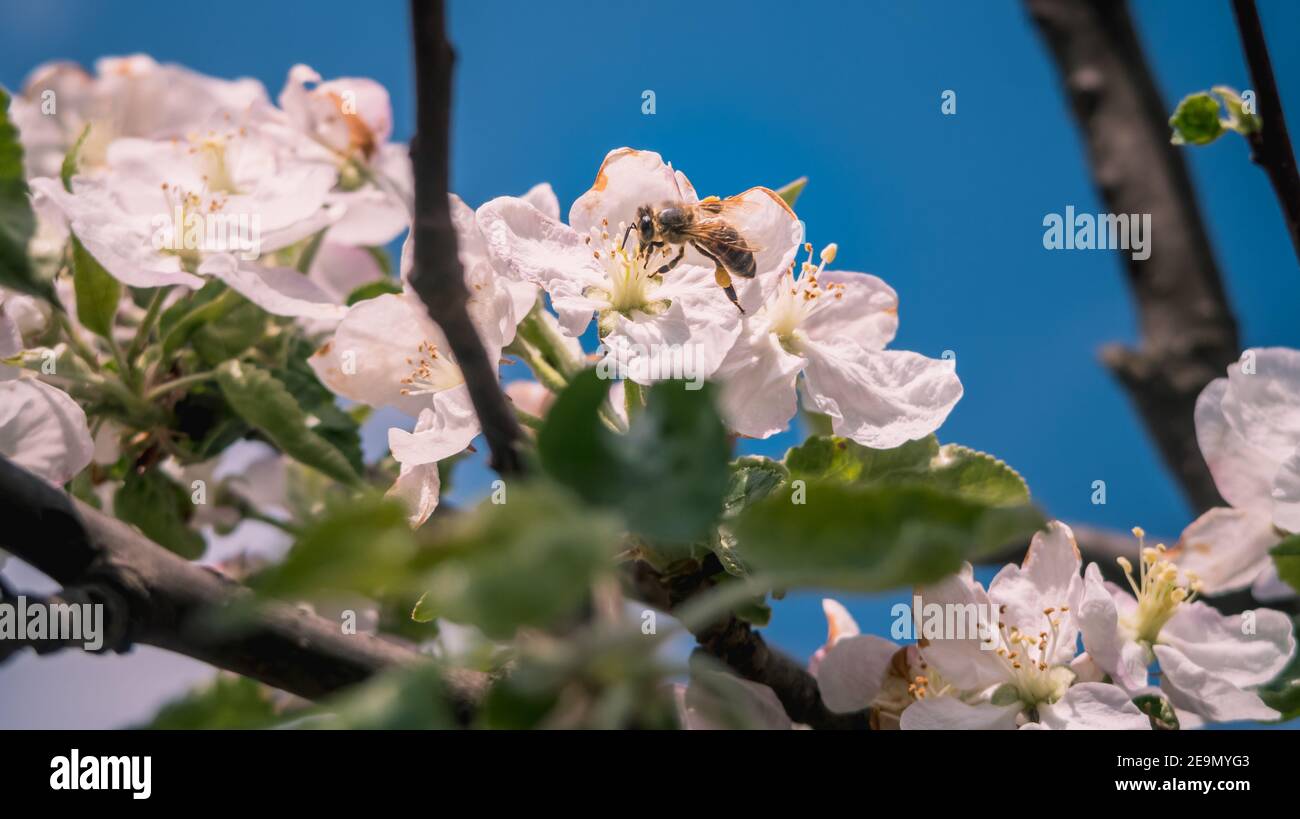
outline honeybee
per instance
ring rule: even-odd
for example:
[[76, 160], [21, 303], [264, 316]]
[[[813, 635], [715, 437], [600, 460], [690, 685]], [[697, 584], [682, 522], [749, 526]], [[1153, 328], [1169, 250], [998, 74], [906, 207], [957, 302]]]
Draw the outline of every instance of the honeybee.
[[742, 200], [710, 197], [696, 203], [674, 202], [638, 206], [634, 222], [627, 227], [623, 237], [623, 247], [633, 230], [637, 231], [640, 242], [638, 253], [644, 257], [643, 266], [648, 265], [652, 254], [675, 246], [679, 249], [674, 257], [657, 269], [657, 274], [661, 275], [673, 270], [682, 260], [688, 244], [715, 264], [715, 280], [738, 310], [744, 314], [730, 277], [753, 278], [756, 273], [755, 254], [762, 250], [750, 242], [723, 217], [746, 205]]

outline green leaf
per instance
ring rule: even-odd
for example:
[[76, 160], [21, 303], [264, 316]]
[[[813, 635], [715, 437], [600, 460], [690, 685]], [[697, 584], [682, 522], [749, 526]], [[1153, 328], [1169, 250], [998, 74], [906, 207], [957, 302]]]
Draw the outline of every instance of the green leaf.
[[260, 593], [270, 596], [289, 598], [321, 592], [354, 592], [369, 595], [398, 586], [409, 579], [408, 568], [418, 551], [418, 544], [407, 522], [406, 511], [398, 500], [375, 495], [367, 495], [351, 502], [332, 507], [301, 534], [282, 562], [260, 574], [252, 584]]
[[80, 160], [80, 153], [92, 125], [88, 123], [82, 130], [76, 141], [66, 154], [61, 165], [60, 178], [64, 188], [69, 193], [73, 192], [71, 181], [79, 170]]
[[1239, 94], [1231, 87], [1221, 85], [1212, 87], [1212, 92], [1220, 97], [1228, 114], [1228, 122], [1224, 123], [1225, 127], [1235, 130], [1243, 135], [1259, 132], [1262, 127], [1262, 119], [1257, 115], [1245, 110], [1245, 103]]
[[[1257, 689], [1257, 692], [1266, 705], [1280, 712], [1282, 721], [1300, 717], [1300, 652], [1297, 652], [1288, 664], [1275, 679]], [[1300, 616], [1293, 621], [1293, 633], [1300, 632]]]
[[414, 614], [418, 621], [439, 617], [480, 627], [490, 638], [509, 639], [519, 626], [549, 627], [577, 613], [588, 599], [590, 584], [596, 575], [609, 569], [620, 544], [619, 527], [613, 517], [585, 508], [561, 488], [547, 484], [508, 485], [504, 503], [482, 502], [473, 512], [446, 521], [432, 547], [421, 556], [428, 565], [420, 583], [425, 592]]
[[832, 436], [815, 436], [790, 449], [785, 456], [785, 463], [793, 479], [814, 480], [831, 480], [856, 483], [863, 483], [923, 475], [929, 470], [931, 461], [939, 453], [939, 445], [934, 436], [906, 443], [894, 449], [877, 450], [864, 447], [849, 439]]
[[266, 332], [268, 321], [268, 315], [259, 307], [241, 296], [236, 296], [232, 298], [236, 306], [210, 322], [198, 325], [190, 338], [189, 342], [202, 361], [210, 366], [217, 366], [226, 361], [237, 357], [262, 339]]
[[1186, 96], [1179, 104], [1169, 122], [1174, 131], [1171, 141], [1175, 144], [1205, 145], [1213, 142], [1223, 134], [1224, 129], [1219, 117], [1220, 111], [1219, 102], [1207, 92], [1200, 92]]
[[150, 539], [186, 559], [196, 559], [204, 553], [205, 543], [201, 534], [188, 526], [187, 522], [195, 510], [189, 488], [181, 486], [157, 468], [140, 473], [132, 469], [126, 476], [114, 499], [114, 512], [118, 518], [137, 527]]
[[443, 730], [457, 728], [446, 700], [441, 668], [438, 664], [430, 662], [386, 671], [326, 701], [311, 715], [304, 717], [295, 727], [323, 729], [384, 730]]
[[[329, 442], [345, 456], [352, 467], [358, 474], [364, 474], [364, 468], [360, 429], [364, 419], [345, 411], [338, 406], [334, 394], [322, 384], [308, 363], [315, 347], [306, 339], [297, 335], [289, 345], [285, 366], [273, 369], [272, 373], [295, 398], [302, 409], [316, 420], [314, 431]], [[443, 483], [443, 493], [448, 491], [451, 483]]]
[[149, 723], [138, 728], [149, 730], [248, 730], [268, 727], [281, 720], [267, 689], [251, 679], [220, 674], [209, 684], [163, 706]]
[[360, 484], [360, 478], [346, 456], [313, 429], [319, 423], [310, 419], [284, 385], [269, 372], [246, 362], [230, 361], [217, 369], [217, 382], [230, 407], [251, 426], [263, 433], [282, 452], [336, 480], [349, 485]]
[[74, 285], [78, 318], [85, 327], [101, 337], [108, 338], [111, 334], [115, 317], [121, 300], [122, 284], [103, 268], [100, 264], [86, 249], [74, 233], [71, 237]]
[[198, 290], [182, 298], [164, 312], [159, 321], [159, 329], [162, 339], [163, 359], [168, 359], [187, 343], [192, 335], [205, 325], [219, 321], [246, 301], [236, 292], [226, 288], [224, 284], [216, 280], [211, 280]]
[[851, 440], [832, 436], [817, 436], [788, 451], [784, 461], [793, 479], [824, 480], [857, 484], [924, 484], [971, 499], [998, 505], [1015, 505], [1029, 502], [1029, 490], [1022, 477], [1004, 462], [988, 454], [956, 444], [939, 445], [934, 436], [906, 443], [894, 449], [876, 450], [864, 447]]
[[1179, 722], [1175, 711], [1172, 705], [1165, 697], [1157, 695], [1146, 695], [1134, 698], [1133, 702], [1143, 714], [1148, 716], [1153, 730], [1180, 730]]
[[1270, 550], [1277, 568], [1278, 573], [1282, 580], [1296, 590], [1300, 592], [1300, 534], [1295, 534], [1287, 537]]
[[577, 375], [552, 405], [538, 439], [539, 454], [547, 471], [590, 503], [621, 510], [633, 531], [651, 538], [684, 542], [703, 537], [718, 518], [729, 487], [729, 445], [727, 433], [715, 410], [712, 384], [694, 391], [680, 381], [661, 382], [648, 389], [646, 406], [632, 421], [627, 435], [616, 435], [601, 423], [598, 412], [610, 386], [592, 369]]
[[373, 281], [355, 288], [347, 297], [346, 303], [349, 307], [359, 302], [387, 294], [400, 294], [402, 290], [401, 283], [390, 277]]
[[786, 467], [779, 462], [760, 456], [745, 456], [732, 462], [729, 488], [723, 502], [724, 517], [733, 517], [738, 514], [746, 507], [761, 500], [783, 485], [790, 475]]
[[23, 150], [17, 130], [8, 116], [10, 97], [4, 89], [0, 88], [0, 154], [0, 286], [38, 296], [57, 304], [57, 299], [49, 282], [41, 280], [37, 277], [27, 254], [28, 243], [35, 231], [36, 219], [30, 204], [23, 160]]
[[1039, 511], [1028, 506], [998, 507], [926, 485], [877, 483], [864, 485], [809, 481], [773, 495], [743, 512], [736, 527], [738, 555], [757, 572], [787, 579], [790, 585], [818, 586], [850, 591], [876, 591], [937, 580], [958, 570], [964, 560], [975, 560], [1008, 544], [1027, 539], [1046, 523]]
[[776, 193], [784, 200], [786, 204], [792, 208], [806, 186], [808, 179], [805, 175], [793, 181], [778, 189]]

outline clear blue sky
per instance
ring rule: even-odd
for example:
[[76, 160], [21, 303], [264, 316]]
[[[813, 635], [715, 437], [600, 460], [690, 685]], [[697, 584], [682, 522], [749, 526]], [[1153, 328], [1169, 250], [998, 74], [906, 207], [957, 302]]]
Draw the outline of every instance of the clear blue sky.
[[[472, 204], [549, 180], [566, 208], [589, 185], [605, 152], [623, 144], [656, 150], [686, 172], [702, 193], [730, 194], [755, 184], [778, 185], [804, 174], [811, 180], [798, 209], [815, 244], [839, 243], [837, 266], [879, 274], [899, 290], [902, 322], [896, 346], [934, 356], [954, 350], [966, 392], [939, 437], [993, 452], [1020, 470], [1049, 514], [1065, 519], [1176, 536], [1189, 514], [1124, 396], [1096, 360], [1106, 341], [1136, 342], [1134, 312], [1117, 254], [1102, 251], [1045, 251], [1041, 241], [1045, 213], [1101, 209], [1053, 67], [1020, 4], [1014, 0], [830, 2], [656, 0], [648, 3], [451, 1], [451, 33], [459, 53], [454, 120], [453, 187]], [[0, 83], [14, 88], [37, 62], [142, 51], [216, 75], [257, 77], [276, 95], [291, 64], [307, 61], [324, 76], [369, 75], [390, 88], [399, 140], [413, 131], [410, 54], [404, 2], [234, 2], [194, 4], [0, 0]], [[1235, 137], [1186, 154], [1246, 344], [1300, 346], [1300, 274], [1265, 175], [1250, 164], [1244, 144]], [[1223, 0], [1150, 0], [1134, 3], [1139, 30], [1167, 104], [1215, 84], [1250, 86], [1228, 6]], [[1292, 131], [1300, 129], [1300, 2], [1260, 0]], [[784, 601], [769, 633], [778, 643], [804, 656], [823, 638], [815, 595]], [[856, 600], [850, 607], [872, 631], [887, 631], [887, 604]], [[940, 94], [957, 91], [957, 115], [940, 115]], [[778, 456], [791, 442], [787, 436], [751, 448]], [[1107, 481], [1107, 505], [1091, 505], [1091, 483]], [[657, 114], [641, 114], [642, 91], [656, 92]], [[484, 473], [472, 464], [464, 477], [471, 486]]]

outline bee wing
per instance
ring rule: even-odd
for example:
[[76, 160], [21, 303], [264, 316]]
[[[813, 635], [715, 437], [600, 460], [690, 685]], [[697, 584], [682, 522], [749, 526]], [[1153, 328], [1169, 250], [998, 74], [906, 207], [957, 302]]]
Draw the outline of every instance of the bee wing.
[[729, 215], [733, 216], [751, 211], [756, 206], [754, 202], [738, 199], [720, 199], [716, 197], [708, 197], [695, 205], [700, 214], [688, 233], [698, 240], [754, 253], [760, 253], [764, 248], [754, 243], [726, 220]]

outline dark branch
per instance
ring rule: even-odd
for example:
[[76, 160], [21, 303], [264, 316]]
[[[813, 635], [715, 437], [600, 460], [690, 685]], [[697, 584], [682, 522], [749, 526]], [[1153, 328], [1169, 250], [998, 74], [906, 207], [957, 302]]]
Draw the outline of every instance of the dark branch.
[[1077, 123], [1085, 139], [1092, 175], [1109, 213], [1151, 214], [1150, 257], [1139, 261], [1124, 253], [1129, 283], [1137, 302], [1141, 333], [1141, 345], [1135, 350], [1112, 344], [1103, 350], [1102, 359], [1122, 383], [1188, 500], [1197, 511], [1223, 504], [1197, 445], [1192, 411], [1200, 391], [1240, 355], [1238, 333], [1183, 156], [1171, 143], [1166, 109], [1147, 64], [1125, 3], [1120, 0], [1025, 0], [1059, 70]]
[[1255, 0], [1233, 0], [1232, 6], [1255, 90], [1262, 129], [1247, 136], [1252, 152], [1252, 160], [1266, 171], [1281, 207], [1295, 253], [1300, 261], [1300, 179], [1265, 38]]
[[[746, 622], [731, 614], [694, 632], [698, 644], [704, 651], [725, 663], [745, 679], [766, 685], [774, 691], [792, 720], [821, 730], [869, 729], [869, 715], [867, 711], [845, 714], [832, 713], [822, 701], [816, 679], [799, 663], [768, 646], [760, 634]], [[709, 556], [697, 572], [669, 577], [662, 576], [647, 564], [639, 561], [630, 565], [625, 577], [630, 595], [670, 613], [687, 600], [714, 585], [712, 578], [723, 571], [715, 556]]]
[[449, 133], [454, 53], [446, 37], [442, 0], [411, 0], [416, 75], [417, 131], [411, 146], [415, 185], [414, 268], [410, 283], [444, 333], [464, 376], [471, 398], [491, 451], [491, 465], [502, 475], [522, 472], [522, 462], [517, 448], [521, 430], [499, 385], [496, 365], [484, 347], [466, 310], [468, 294], [457, 252], [457, 243], [449, 208]]
[[[364, 680], [384, 669], [426, 661], [422, 655], [397, 643], [366, 634], [344, 634], [339, 624], [286, 604], [269, 604], [253, 609], [249, 620], [235, 627], [218, 625], [215, 615], [248, 597], [250, 590], [214, 571], [184, 560], [144, 537], [137, 530], [76, 500], [0, 456], [0, 546], [65, 586], [61, 598], [104, 603], [105, 650], [125, 651], [134, 643], [148, 644], [183, 654], [309, 699], [317, 699]], [[487, 676], [476, 672], [448, 670], [447, 692], [458, 715], [467, 720], [487, 687]]]

